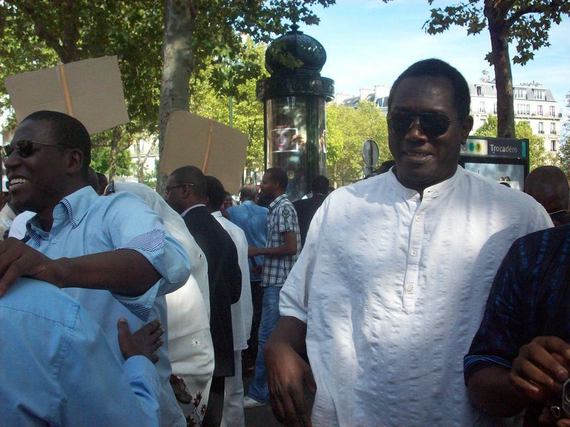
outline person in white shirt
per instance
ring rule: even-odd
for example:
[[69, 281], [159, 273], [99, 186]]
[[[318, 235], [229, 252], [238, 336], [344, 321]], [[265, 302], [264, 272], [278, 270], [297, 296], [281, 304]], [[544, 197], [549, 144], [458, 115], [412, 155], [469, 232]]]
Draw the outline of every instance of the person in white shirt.
[[[330, 195], [313, 218], [304, 248], [281, 290], [280, 309], [281, 318], [266, 347], [265, 354], [272, 404], [277, 417], [288, 425], [345, 426], [448, 426], [501, 425], [470, 407], [462, 375], [462, 361], [480, 322], [489, 289], [500, 262], [515, 238], [553, 225], [542, 207], [525, 194], [489, 181], [458, 166], [460, 148], [472, 128], [473, 119], [469, 115], [469, 88], [463, 76], [454, 68], [441, 60], [429, 59], [413, 64], [395, 82], [390, 92], [388, 117], [390, 150], [396, 163], [389, 172], [337, 190]], [[304, 387], [317, 394], [310, 412], [304, 401]], [[310, 365], [302, 358], [306, 351]]]
[[231, 306], [234, 349], [235, 371], [234, 376], [226, 378], [226, 383], [222, 423], [223, 427], [241, 427], [245, 426], [244, 403], [244, 392], [242, 374], [242, 351], [248, 348], [247, 342], [250, 336], [253, 312], [253, 307], [251, 291], [248, 258], [248, 243], [244, 231], [223, 216], [220, 208], [224, 202], [226, 193], [222, 183], [216, 178], [212, 176], [206, 176], [208, 201], [207, 206], [211, 213], [222, 226], [230, 236], [236, 247], [241, 274], [242, 284], [240, 299]]
[[214, 356], [209, 321], [209, 293], [207, 269], [207, 262], [204, 254], [193, 238], [180, 215], [172, 209], [158, 193], [144, 184], [113, 182], [114, 192], [129, 192], [139, 197], [156, 213], [160, 216], [167, 230], [186, 250], [192, 266], [190, 277], [182, 287], [166, 295], [166, 309], [168, 339], [167, 344], [168, 353], [163, 355], [170, 360], [173, 375], [171, 379], [180, 405], [189, 423], [201, 424], [204, 410], [207, 406], [214, 365]]

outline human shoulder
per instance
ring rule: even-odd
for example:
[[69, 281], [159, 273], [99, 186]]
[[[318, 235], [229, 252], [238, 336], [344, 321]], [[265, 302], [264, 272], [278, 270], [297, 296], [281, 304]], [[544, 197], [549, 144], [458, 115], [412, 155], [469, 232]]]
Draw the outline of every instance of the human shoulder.
[[464, 177], [463, 178], [469, 187], [475, 188], [486, 197], [487, 201], [499, 201], [503, 204], [522, 209], [530, 209], [534, 211], [542, 211], [543, 209], [539, 203], [533, 198], [522, 191], [504, 186], [483, 176], [479, 175], [467, 170], [463, 170]]
[[75, 329], [78, 314], [81, 308], [78, 302], [56, 287], [43, 281], [27, 278], [19, 278], [4, 297], [0, 298], [0, 308], [3, 310], [16, 312], [21, 316], [37, 319], [38, 322], [48, 322], [56, 324], [64, 328]]
[[565, 252], [570, 252], [570, 225], [564, 225], [566, 226], [553, 227], [531, 233], [518, 239], [513, 243], [512, 248], [516, 249], [518, 253], [524, 253], [526, 258], [532, 260], [537, 260], [542, 257], [546, 253], [557, 251], [562, 247], [568, 248]]
[[350, 207], [352, 203], [365, 200], [371, 197], [375, 199], [379, 197], [384, 198], [403, 187], [398, 182], [393, 173], [390, 171], [383, 174], [375, 176], [355, 182], [345, 186], [340, 187], [330, 193], [325, 199], [323, 203], [325, 206], [341, 204]]

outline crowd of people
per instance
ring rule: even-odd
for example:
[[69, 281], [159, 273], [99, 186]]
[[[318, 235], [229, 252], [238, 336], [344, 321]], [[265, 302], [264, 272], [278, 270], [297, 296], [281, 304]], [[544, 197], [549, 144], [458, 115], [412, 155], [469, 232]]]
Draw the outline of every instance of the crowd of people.
[[[220, 180], [191, 165], [174, 170], [167, 179], [164, 198], [144, 184], [106, 183], [90, 168], [90, 137], [81, 122], [62, 113], [41, 110], [23, 119], [3, 152], [9, 190], [0, 218], [0, 290], [0, 425], [123, 426], [245, 426], [244, 408], [270, 405], [277, 419], [290, 426], [453, 426], [570, 425], [570, 358], [570, 191], [565, 173], [553, 166], [538, 168], [527, 177], [524, 193], [468, 172], [458, 165], [460, 149], [472, 128], [469, 87], [461, 74], [450, 65], [434, 58], [412, 64], [393, 82], [388, 101], [389, 148], [394, 161], [364, 180], [330, 192], [328, 178], [316, 176], [308, 199], [293, 202], [287, 197], [288, 177], [283, 169], [269, 168], [259, 186], [244, 186], [240, 192], [240, 205], [233, 206]], [[243, 378], [252, 378], [246, 393]]]

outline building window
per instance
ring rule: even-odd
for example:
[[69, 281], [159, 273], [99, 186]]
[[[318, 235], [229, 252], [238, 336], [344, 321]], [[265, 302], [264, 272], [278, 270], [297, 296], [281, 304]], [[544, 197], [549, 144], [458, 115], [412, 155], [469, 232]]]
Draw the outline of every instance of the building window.
[[497, 112], [497, 103], [494, 103], [493, 108], [493, 114], [495, 114], [496, 116]]
[[543, 114], [543, 105], [537, 105], [537, 115], [542, 116]]
[[557, 151], [557, 141], [555, 140], [551, 140], [551, 151]]
[[550, 125], [550, 134], [554, 134], [558, 133], [556, 131], [556, 124], [555, 122], [551, 122]]
[[514, 93], [515, 98], [520, 99], [526, 99], [526, 90], [523, 88], [515, 88]]
[[542, 122], [538, 122], [538, 133], [540, 134], [544, 134], [544, 123]]
[[480, 86], [476, 86], [476, 90], [477, 96], [482, 96], [482, 87]]
[[555, 117], [555, 106], [549, 106], [549, 114], [551, 117]]
[[480, 102], [479, 111], [481, 113], [486, 113], [486, 111], [485, 102], [483, 101]]
[[540, 100], [544, 100], [545, 98], [545, 90], [541, 90], [537, 89], [536, 91], [535, 89], [535, 99]]

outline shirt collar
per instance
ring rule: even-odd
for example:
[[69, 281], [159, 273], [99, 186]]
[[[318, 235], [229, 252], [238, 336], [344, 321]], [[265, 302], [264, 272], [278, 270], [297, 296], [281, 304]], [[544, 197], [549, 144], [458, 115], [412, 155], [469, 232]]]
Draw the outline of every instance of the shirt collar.
[[213, 216], [217, 218], [223, 217], [223, 216], [221, 212], [222, 211], [216, 211], [211, 213], [212, 215]]
[[269, 206], [269, 210], [272, 210], [276, 208], [283, 200], [287, 198], [287, 194], [285, 193], [284, 193], [273, 200]]
[[[73, 228], [78, 227], [90, 208], [99, 196], [91, 186], [87, 185], [63, 198], [53, 209], [53, 219], [52, 230], [61, 225], [69, 222]], [[41, 237], [45, 238], [49, 233], [41, 228], [39, 222], [39, 217], [36, 215], [28, 221], [27, 226], [28, 233], [31, 235], [35, 234]]]
[[197, 204], [192, 206], [191, 206], [181, 213], [182, 218], [183, 217], [190, 211], [195, 208], [202, 207], [206, 207], [206, 205], [204, 204]]
[[[465, 174], [465, 171], [459, 164], [454, 174], [454, 175], [447, 179], [424, 189], [423, 194], [423, 198], [432, 198], [437, 197], [441, 194], [445, 194], [451, 191], [452, 187], [456, 185], [457, 181], [461, 179]], [[392, 169], [388, 172], [395, 184], [406, 197], [411, 197], [417, 195], [417, 191], [406, 187], [400, 183], [396, 176], [394, 169]]]
[[98, 197], [100, 197], [91, 186], [88, 185], [63, 198], [56, 206], [53, 213], [54, 226], [67, 220], [72, 224], [73, 228], [76, 228], [81, 222]]

